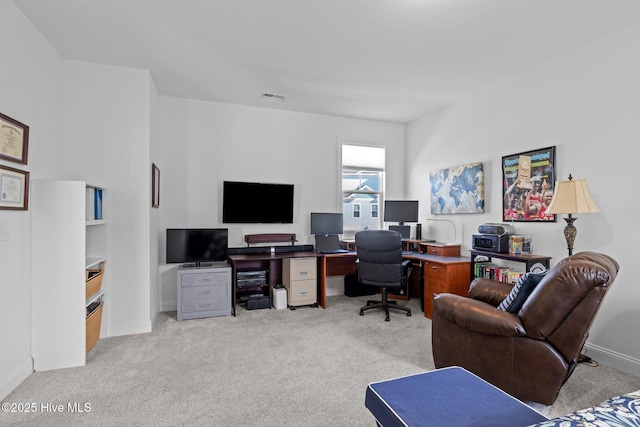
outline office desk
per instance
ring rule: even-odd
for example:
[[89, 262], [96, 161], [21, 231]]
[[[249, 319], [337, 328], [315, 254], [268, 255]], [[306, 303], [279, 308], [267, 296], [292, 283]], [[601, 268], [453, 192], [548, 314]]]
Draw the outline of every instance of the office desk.
[[[470, 273], [470, 265], [471, 261], [470, 257], [454, 256], [439, 256], [414, 252], [410, 254], [403, 255], [403, 258], [418, 262], [422, 265], [424, 284], [424, 293], [425, 297], [424, 308], [425, 317], [431, 318], [433, 310], [432, 301], [432, 294], [446, 292], [461, 295], [467, 295], [469, 286], [471, 282]], [[318, 291], [318, 302], [321, 307], [326, 308], [326, 277], [331, 276], [357, 274], [357, 266], [355, 262], [357, 258], [356, 252], [335, 254], [319, 254]]]
[[237, 272], [251, 270], [268, 270], [267, 284], [259, 286], [244, 288], [242, 290], [251, 290], [254, 288], [258, 291], [263, 292], [265, 296], [270, 294], [269, 286], [276, 284], [283, 284], [283, 260], [289, 258], [297, 258], [316, 257], [317, 253], [313, 251], [302, 251], [300, 252], [293, 252], [254, 254], [239, 254], [229, 255], [229, 262], [232, 268], [232, 305], [234, 317], [236, 314], [236, 305], [238, 301], [237, 295], [238, 291], [237, 286]]

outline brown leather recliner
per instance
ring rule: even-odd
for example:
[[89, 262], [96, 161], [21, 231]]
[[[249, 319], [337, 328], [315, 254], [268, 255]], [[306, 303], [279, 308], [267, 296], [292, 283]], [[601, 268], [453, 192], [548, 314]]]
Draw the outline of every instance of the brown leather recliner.
[[484, 279], [476, 279], [472, 282], [468, 297], [445, 293], [436, 295], [433, 301], [432, 340], [433, 355], [436, 368], [451, 366], [461, 366], [517, 398], [549, 405], [555, 401], [561, 387], [573, 372], [597, 312], [619, 269], [618, 263], [607, 255], [591, 252], [581, 252], [562, 260], [548, 272], [531, 293], [518, 313], [514, 314], [496, 308], [512, 289], [510, 284]]

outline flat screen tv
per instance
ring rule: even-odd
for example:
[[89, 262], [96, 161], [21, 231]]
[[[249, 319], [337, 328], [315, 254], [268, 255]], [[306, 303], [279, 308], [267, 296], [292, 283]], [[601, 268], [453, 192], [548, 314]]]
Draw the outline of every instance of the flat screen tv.
[[384, 211], [384, 222], [398, 222], [401, 226], [406, 222], [418, 222], [419, 217], [418, 212], [419, 202], [416, 200], [385, 200]]
[[276, 184], [247, 182], [223, 181], [223, 223], [293, 223], [294, 186], [290, 184]]
[[343, 213], [311, 213], [310, 221], [311, 229], [311, 234], [318, 235], [338, 235], [343, 233]]
[[207, 229], [199, 228], [166, 229], [166, 263], [201, 263], [227, 261], [228, 237], [228, 229], [224, 228], [211, 228]]

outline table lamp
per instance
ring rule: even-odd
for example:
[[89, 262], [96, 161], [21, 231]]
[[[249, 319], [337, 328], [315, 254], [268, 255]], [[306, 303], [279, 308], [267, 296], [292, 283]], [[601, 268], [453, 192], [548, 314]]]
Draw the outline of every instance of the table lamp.
[[564, 229], [564, 233], [567, 245], [569, 256], [573, 254], [573, 247], [577, 231], [576, 227], [572, 224], [578, 219], [571, 215], [578, 213], [589, 213], [600, 212], [599, 208], [591, 196], [585, 179], [581, 179], [573, 180], [571, 173], [567, 181], [556, 181], [553, 198], [545, 211], [552, 214], [568, 214], [568, 218], [564, 218], [568, 225]]

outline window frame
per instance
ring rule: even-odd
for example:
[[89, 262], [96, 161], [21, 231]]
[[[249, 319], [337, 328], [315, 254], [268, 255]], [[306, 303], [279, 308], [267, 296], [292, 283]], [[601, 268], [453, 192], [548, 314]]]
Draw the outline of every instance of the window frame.
[[[353, 206], [350, 213], [345, 212], [345, 202], [348, 198], [352, 198], [356, 195], [362, 194], [375, 196], [377, 200], [371, 204], [368, 210], [369, 218], [363, 218], [362, 204], [360, 204], [359, 219], [369, 220], [375, 220], [375, 226], [366, 226], [370, 229], [383, 229], [384, 223], [382, 220], [383, 216], [381, 210], [384, 202], [385, 192], [385, 179], [386, 147], [372, 144], [364, 144], [341, 141], [339, 145], [339, 157], [340, 177], [338, 180], [341, 210], [343, 210], [344, 234], [348, 238], [352, 238], [356, 231], [351, 230], [352, 224], [347, 225], [347, 221], [355, 219]], [[344, 146], [361, 147], [365, 149], [374, 149], [383, 151], [374, 154], [378, 156], [378, 164], [373, 166], [362, 164], [344, 164], [343, 156]], [[377, 174], [378, 190], [346, 189], [344, 183], [345, 175], [356, 175]], [[376, 215], [373, 215], [374, 211], [374, 205], [378, 207], [375, 210]]]

